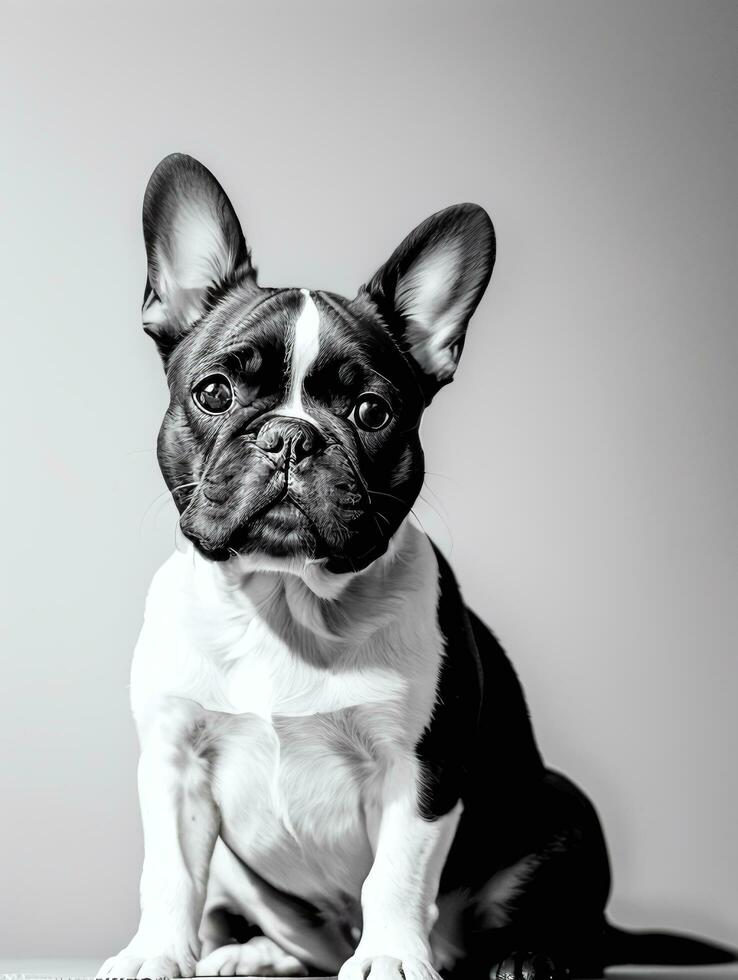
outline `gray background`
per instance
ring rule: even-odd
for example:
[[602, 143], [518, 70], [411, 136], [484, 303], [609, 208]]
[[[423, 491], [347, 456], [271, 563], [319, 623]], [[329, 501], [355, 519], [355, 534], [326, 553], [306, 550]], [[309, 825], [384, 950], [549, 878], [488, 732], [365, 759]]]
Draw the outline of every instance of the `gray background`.
[[352, 294], [414, 224], [446, 204], [467, 199], [486, 205], [497, 225], [500, 259], [489, 291], [474, 320], [456, 384], [442, 393], [423, 423], [430, 474], [418, 514], [453, 560], [469, 600], [497, 630], [523, 677], [545, 756], [587, 786], [606, 822], [615, 869], [613, 917], [624, 924], [677, 926], [734, 941], [738, 892], [736, 735], [738, 514], [736, 281], [738, 125], [738, 6], [734, 3], [234, 2], [2, 3], [2, 258], [3, 384], [1, 766], [0, 953], [106, 955], [121, 947], [135, 926], [141, 845], [135, 791], [136, 742], [127, 707], [127, 671], [149, 577], [172, 548], [175, 521], [151, 452], [167, 394], [153, 346], [139, 328], [145, 265], [138, 218], [144, 185], [155, 162], [174, 149], [198, 155], [221, 178], [239, 211], [266, 284], [324, 287]]

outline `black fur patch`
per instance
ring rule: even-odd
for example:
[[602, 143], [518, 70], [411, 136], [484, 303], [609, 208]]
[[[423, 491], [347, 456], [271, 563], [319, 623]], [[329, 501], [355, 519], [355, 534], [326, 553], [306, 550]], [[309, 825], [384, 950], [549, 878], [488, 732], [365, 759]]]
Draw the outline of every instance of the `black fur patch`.
[[439, 570], [438, 622], [445, 641], [445, 653], [437, 688], [437, 701], [431, 720], [416, 749], [425, 773], [425, 791], [420, 802], [423, 815], [430, 819], [447, 813], [460, 799], [466, 804], [488, 792], [491, 785], [513, 786], [536, 779], [543, 771], [543, 764], [536, 745], [522, 689], [511, 664], [493, 633], [465, 606], [453, 573], [441, 552], [435, 549]]

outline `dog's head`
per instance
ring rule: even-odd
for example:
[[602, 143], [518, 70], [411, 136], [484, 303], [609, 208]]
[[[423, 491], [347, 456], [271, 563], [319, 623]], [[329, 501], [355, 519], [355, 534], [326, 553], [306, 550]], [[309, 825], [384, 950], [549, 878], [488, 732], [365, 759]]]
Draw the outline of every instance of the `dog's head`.
[[221, 186], [207, 169], [190, 157], [172, 154], [157, 167], [146, 190], [143, 217], [149, 271], [143, 307], [144, 329], [155, 339], [163, 360], [172, 397], [158, 437], [158, 462], [180, 513], [181, 529], [203, 555], [219, 561], [245, 553], [272, 563], [279, 558], [294, 566], [315, 560], [334, 573], [360, 569], [382, 554], [421, 490], [424, 466], [418, 431], [421, 414], [438, 389], [452, 379], [463, 347], [467, 324], [490, 278], [495, 253], [493, 226], [484, 210], [470, 203], [451, 207], [428, 218], [411, 233], [352, 301], [329, 292], [260, 287], [237, 216]]

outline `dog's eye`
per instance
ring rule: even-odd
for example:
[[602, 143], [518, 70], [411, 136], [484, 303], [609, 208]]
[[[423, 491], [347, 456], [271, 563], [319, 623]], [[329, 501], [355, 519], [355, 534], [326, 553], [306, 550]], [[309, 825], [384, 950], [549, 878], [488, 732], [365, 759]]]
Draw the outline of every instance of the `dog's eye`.
[[195, 403], [200, 410], [208, 414], [217, 415], [227, 412], [231, 406], [234, 398], [231, 383], [225, 375], [217, 373], [208, 376], [199, 381], [192, 390], [192, 396]]
[[380, 396], [374, 393], [366, 393], [359, 396], [352, 412], [352, 416], [358, 427], [367, 431], [374, 431], [384, 428], [389, 422], [392, 416], [388, 403]]

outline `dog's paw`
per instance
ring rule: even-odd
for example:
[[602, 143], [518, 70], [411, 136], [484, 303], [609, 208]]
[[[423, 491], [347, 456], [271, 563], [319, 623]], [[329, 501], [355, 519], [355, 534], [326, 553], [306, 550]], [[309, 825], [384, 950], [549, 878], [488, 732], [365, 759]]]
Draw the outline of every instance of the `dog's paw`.
[[257, 936], [243, 944], [226, 945], [215, 950], [197, 963], [196, 976], [252, 976], [275, 977], [300, 977], [307, 976], [309, 970], [297, 958], [286, 952], [270, 939], [264, 936]]
[[385, 955], [366, 957], [360, 954], [356, 954], [343, 964], [338, 975], [338, 980], [404, 980], [442, 980], [428, 960], [415, 957], [405, 957], [401, 958]]
[[172, 980], [172, 978], [191, 978], [195, 976], [196, 959], [190, 951], [179, 953], [167, 953], [156, 955], [144, 955], [126, 947], [117, 955], [106, 960], [95, 975], [100, 980]]

